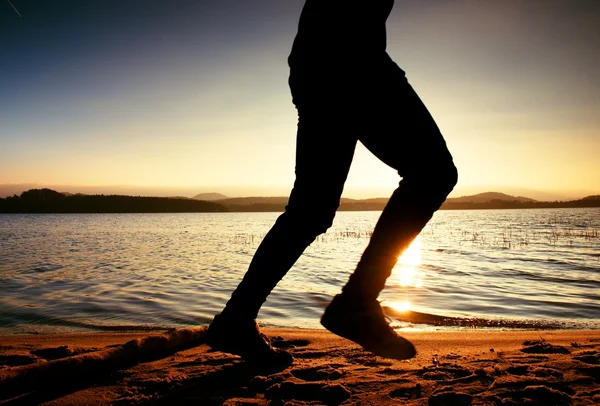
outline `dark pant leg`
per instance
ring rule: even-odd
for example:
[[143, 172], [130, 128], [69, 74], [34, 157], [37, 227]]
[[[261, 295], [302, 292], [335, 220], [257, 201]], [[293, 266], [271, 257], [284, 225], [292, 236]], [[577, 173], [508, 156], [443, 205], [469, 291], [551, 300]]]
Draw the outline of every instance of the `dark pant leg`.
[[372, 118], [370, 128], [365, 128], [358, 139], [381, 160], [398, 171], [402, 178], [399, 187], [395, 190], [379, 218], [370, 241], [359, 262], [356, 269], [343, 289], [344, 293], [361, 300], [373, 301], [377, 298], [399, 257], [419, 233], [444, 201], [457, 182], [457, 171], [442, 135], [430, 114], [418, 96], [403, 76], [396, 76], [390, 84], [389, 91], [379, 94], [371, 104], [372, 108], [369, 114]]
[[274, 287], [281, 280], [303, 252], [319, 234], [324, 233], [331, 225], [339, 204], [344, 184], [349, 170], [357, 140], [355, 134], [345, 130], [338, 120], [338, 114], [324, 108], [307, 109], [299, 108], [299, 118], [296, 151], [296, 179], [285, 212], [279, 217], [258, 248], [244, 277], [224, 309], [223, 314], [239, 318], [256, 318], [260, 308]]

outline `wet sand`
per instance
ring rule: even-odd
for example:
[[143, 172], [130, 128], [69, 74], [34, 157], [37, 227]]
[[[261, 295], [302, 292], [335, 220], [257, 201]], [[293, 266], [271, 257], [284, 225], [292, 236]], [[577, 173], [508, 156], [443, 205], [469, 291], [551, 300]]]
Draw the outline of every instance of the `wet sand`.
[[271, 368], [251, 366], [236, 356], [210, 350], [203, 342], [204, 328], [148, 333], [107, 333], [40, 335], [16, 335], [0, 337], [0, 404], [33, 404], [66, 405], [156, 403], [160, 404], [235, 405], [273, 404], [304, 405], [340, 404], [479, 405], [600, 405], [600, 331], [495, 331], [480, 329], [455, 332], [413, 332], [402, 334], [416, 344], [418, 355], [411, 360], [399, 361], [377, 357], [348, 341], [321, 330], [285, 329], [264, 329], [278, 347], [289, 349], [294, 357], [293, 365]]

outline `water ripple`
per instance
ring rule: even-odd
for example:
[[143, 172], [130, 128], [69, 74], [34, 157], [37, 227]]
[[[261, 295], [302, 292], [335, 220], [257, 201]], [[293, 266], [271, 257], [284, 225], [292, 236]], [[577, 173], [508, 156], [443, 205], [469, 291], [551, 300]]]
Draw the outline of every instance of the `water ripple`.
[[[276, 218], [278, 213], [201, 213], [191, 214], [0, 215], [0, 330], [12, 332], [129, 329], [149, 329], [205, 324], [221, 309], [242, 277], [260, 241]], [[600, 227], [600, 209], [557, 209], [549, 210], [446, 211], [437, 213], [421, 235], [417, 262], [397, 266], [380, 298], [389, 305], [410, 305], [414, 311], [448, 317], [525, 321], [535, 323], [556, 323], [573, 328], [600, 328], [600, 239], [592, 237]], [[342, 212], [337, 215], [333, 228], [312, 244], [268, 299], [259, 316], [264, 324], [277, 326], [318, 327], [319, 316], [331, 298], [347, 280], [366, 245], [379, 213], [375, 212]]]

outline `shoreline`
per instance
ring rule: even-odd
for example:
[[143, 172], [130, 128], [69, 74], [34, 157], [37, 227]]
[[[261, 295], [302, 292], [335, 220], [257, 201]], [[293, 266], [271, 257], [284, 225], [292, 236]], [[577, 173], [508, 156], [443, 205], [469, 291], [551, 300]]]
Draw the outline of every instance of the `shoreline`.
[[[165, 211], [9, 211], [0, 211], [0, 215], [26, 215], [30, 214], [41, 215], [71, 215], [112, 214], [118, 215], [127, 214], [232, 214], [241, 213], [245, 214], [252, 213], [268, 213], [281, 214], [284, 210], [284, 206], [276, 206], [257, 209], [251, 208], [236, 208], [225, 211], [175, 211], [171, 210]], [[450, 206], [442, 207], [437, 211], [483, 211], [487, 210], [500, 211], [526, 210], [573, 209], [596, 209], [600, 207], [600, 203], [596, 202], [591, 205], [553, 205], [525, 206], [506, 204], [496, 205], [476, 203], [470, 204], [457, 203]], [[337, 212], [381, 212], [386, 205], [383, 204], [372, 206], [368, 206], [363, 208], [343, 207], [341, 205]]]
[[[469, 332], [476, 331], [485, 332], [568, 331], [600, 331], [600, 326], [590, 325], [584, 321], [556, 319], [552, 320], [542, 319], [522, 319], [485, 317], [481, 315], [465, 316], [454, 316], [420, 312], [412, 310], [398, 310], [389, 306], [382, 306], [385, 315], [393, 321], [391, 325], [398, 334], [408, 333]], [[0, 337], [48, 335], [78, 335], [111, 333], [122, 334], [158, 334], [174, 329], [192, 329], [208, 327], [211, 319], [206, 319], [199, 324], [163, 325], [94, 325], [86, 323], [77, 327], [71, 327], [52, 325], [28, 325], [26, 330], [18, 329], [0, 328]], [[259, 318], [258, 322], [261, 329], [278, 330], [325, 330], [317, 321], [314, 326], [288, 325], [284, 326], [270, 323], [264, 324]]]
[[295, 405], [338, 404], [342, 403], [431, 405], [460, 404], [572, 404], [591, 405], [600, 403], [600, 330], [558, 330], [506, 331], [490, 330], [406, 332], [399, 333], [416, 344], [418, 355], [410, 360], [398, 361], [375, 356], [349, 341], [323, 330], [294, 328], [264, 328], [263, 332], [268, 335], [276, 346], [289, 350], [294, 357], [293, 365], [277, 368], [254, 368], [236, 356], [212, 351], [202, 342], [205, 327], [192, 329], [176, 329], [160, 332], [116, 332], [16, 335], [0, 335], [0, 404], [14, 402], [54, 404], [97, 404], [157, 402], [163, 404], [187, 403], [240, 405], [290, 402]]

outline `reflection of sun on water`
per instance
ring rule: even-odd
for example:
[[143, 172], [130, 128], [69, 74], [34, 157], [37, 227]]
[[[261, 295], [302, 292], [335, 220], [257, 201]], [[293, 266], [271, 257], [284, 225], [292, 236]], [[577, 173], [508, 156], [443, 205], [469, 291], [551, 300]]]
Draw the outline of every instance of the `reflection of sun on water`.
[[416, 287], [422, 287], [421, 274], [416, 270], [421, 263], [421, 250], [422, 242], [420, 234], [411, 244], [407, 250], [400, 257], [393, 271], [393, 274], [403, 287], [412, 285]]
[[[402, 287], [413, 286], [417, 288], [422, 287], [422, 275], [418, 268], [421, 263], [421, 252], [422, 242], [420, 234], [411, 244], [407, 250], [401, 255], [392, 273], [392, 279], [395, 279]], [[407, 311], [411, 309], [410, 301], [406, 300], [402, 302], [393, 302], [389, 305], [396, 310], [401, 311]]]
[[405, 302], [392, 302], [388, 305], [395, 310], [400, 311], [406, 311], [411, 309], [411, 305], [409, 301], [407, 300], [403, 301]]
[[421, 254], [422, 240], [421, 235], [418, 235], [405, 252], [401, 256], [398, 261], [400, 264], [416, 266], [421, 264]]

